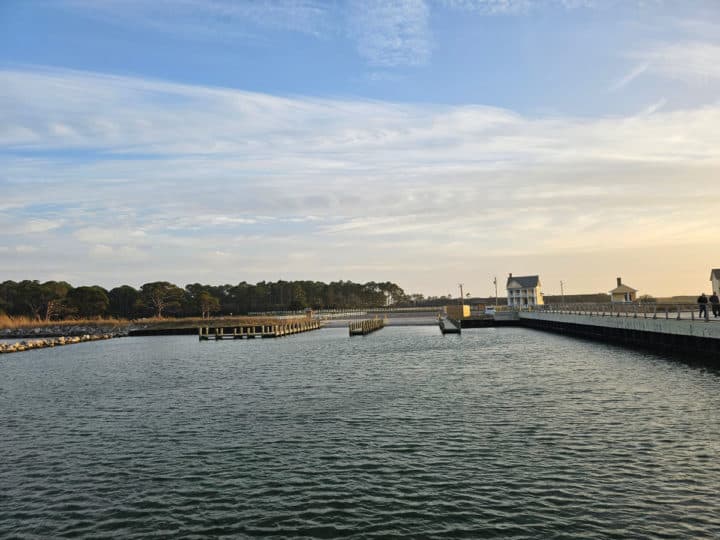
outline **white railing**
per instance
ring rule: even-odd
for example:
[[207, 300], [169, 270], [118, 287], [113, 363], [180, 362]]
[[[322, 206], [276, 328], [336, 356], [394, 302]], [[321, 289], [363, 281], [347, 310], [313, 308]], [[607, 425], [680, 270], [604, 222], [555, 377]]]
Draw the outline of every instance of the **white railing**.
[[699, 306], [695, 304], [668, 304], [646, 303], [580, 303], [576, 304], [551, 304], [535, 307], [535, 311], [550, 313], [572, 314], [589, 316], [610, 317], [623, 317], [684, 320], [700, 320], [709, 321], [712, 313], [712, 307], [708, 303], [706, 313], [701, 317], [699, 313]]

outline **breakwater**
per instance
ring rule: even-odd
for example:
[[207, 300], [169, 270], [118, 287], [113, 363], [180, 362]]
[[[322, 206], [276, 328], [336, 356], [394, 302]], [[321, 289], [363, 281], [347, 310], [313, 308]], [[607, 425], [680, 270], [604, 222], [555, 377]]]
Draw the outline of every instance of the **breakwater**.
[[84, 342], [108, 339], [115, 337], [111, 334], [95, 334], [93, 335], [88, 334], [81, 336], [64, 336], [20, 341], [15, 343], [0, 343], [0, 354], [20, 352], [36, 349], [50, 348], [80, 343]]

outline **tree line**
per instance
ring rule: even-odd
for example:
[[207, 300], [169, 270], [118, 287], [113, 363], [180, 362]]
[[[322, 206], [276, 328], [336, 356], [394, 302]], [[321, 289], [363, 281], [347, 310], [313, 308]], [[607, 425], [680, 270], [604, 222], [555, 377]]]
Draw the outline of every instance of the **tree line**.
[[327, 283], [312, 281], [283, 281], [218, 285], [188, 284], [183, 288], [166, 281], [149, 282], [137, 289], [126, 284], [109, 290], [96, 285], [75, 287], [64, 281], [23, 280], [18, 282], [8, 281], [0, 283], [0, 314], [23, 316], [46, 321], [75, 318], [112, 317], [130, 319], [152, 316], [165, 317], [244, 315], [255, 312], [284, 311], [299, 311], [307, 308], [320, 309], [343, 309], [381, 307], [389, 305], [400, 305], [407, 302], [407, 296], [401, 287], [391, 282], [370, 282], [362, 284], [345, 281]]

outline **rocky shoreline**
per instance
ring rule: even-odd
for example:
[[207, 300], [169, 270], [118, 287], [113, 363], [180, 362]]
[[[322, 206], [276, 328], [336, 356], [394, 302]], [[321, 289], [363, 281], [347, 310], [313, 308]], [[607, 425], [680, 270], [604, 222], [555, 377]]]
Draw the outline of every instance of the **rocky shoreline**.
[[127, 336], [129, 332], [134, 327], [127, 325], [52, 325], [30, 328], [0, 329], [0, 339], [52, 338], [63, 337], [76, 337], [106, 335], [113, 337], [120, 337]]
[[86, 334], [81, 336], [66, 336], [54, 337], [42, 339], [26, 340], [14, 343], [0, 343], [0, 354], [19, 352], [36, 349], [48, 348], [85, 342], [109, 339], [117, 336], [110, 334]]

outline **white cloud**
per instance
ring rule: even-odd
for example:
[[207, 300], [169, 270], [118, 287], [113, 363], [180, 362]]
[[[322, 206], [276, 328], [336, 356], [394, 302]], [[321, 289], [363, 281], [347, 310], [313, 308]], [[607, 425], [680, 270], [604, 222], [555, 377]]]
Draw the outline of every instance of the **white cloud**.
[[[312, 279], [408, 279], [408, 286], [432, 293], [434, 283], [454, 267], [480, 269], [488, 258], [508, 260], [521, 254], [531, 261], [607, 250], [712, 242], [712, 224], [720, 199], [720, 129], [720, 106], [671, 111], [659, 100], [640, 115], [621, 117], [527, 117], [505, 109], [477, 106], [417, 106], [375, 101], [280, 97], [232, 90], [66, 71], [0, 70], [0, 136], [6, 148], [30, 147], [43, 157], [2, 157], [4, 224], [25, 223], [32, 214], [31, 225], [13, 235], [0, 225], [0, 243], [15, 252], [0, 259], [2, 274], [23, 273], [42, 255], [55, 274], [65, 272], [69, 281], [142, 282], [156, 279], [234, 281], [298, 277]], [[20, 246], [36, 246], [38, 231], [51, 238], [30, 261]], [[90, 152], [92, 159], [63, 160], [62, 151]], [[51, 125], [71, 125], [73, 137], [58, 137]], [[53, 206], [52, 215], [38, 212], [37, 206]], [[151, 257], [154, 264], [136, 264]]]
[[6, 219], [0, 219], [0, 226], [2, 229], [2, 234], [13, 235], [21, 235], [43, 233], [59, 228], [64, 224], [63, 220], [36, 218], [34, 219], [29, 219], [19, 222], [12, 222]]
[[702, 84], [717, 83], [720, 79], [720, 45], [708, 42], [687, 41], [687, 42], [657, 44], [644, 50], [631, 54], [632, 58], [642, 61], [648, 71], [664, 77], [695, 84]]
[[134, 229], [125, 229], [117, 227], [102, 227], [93, 225], [77, 229], [73, 234], [74, 238], [81, 242], [95, 244], [97, 249], [101, 251], [109, 246], [126, 243], [131, 240], [137, 242], [141, 242], [146, 236], [145, 231]]

